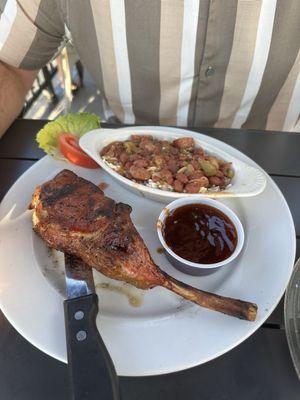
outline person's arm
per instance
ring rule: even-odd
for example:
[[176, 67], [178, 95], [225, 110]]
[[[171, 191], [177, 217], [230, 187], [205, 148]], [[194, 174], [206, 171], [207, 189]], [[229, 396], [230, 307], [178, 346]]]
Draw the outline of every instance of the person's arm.
[[31, 86], [37, 74], [38, 70], [31, 71], [23, 70], [8, 66], [0, 61], [0, 137], [1, 137], [20, 112], [24, 103], [25, 97]]
[[18, 115], [21, 110], [27, 92], [30, 88], [36, 75], [38, 70], [48, 63], [58, 50], [63, 40], [65, 32], [63, 11], [59, 0], [45, 1], [36, 0], [26, 1], [9, 0], [4, 2], [0, 0], [0, 137], [12, 122]]

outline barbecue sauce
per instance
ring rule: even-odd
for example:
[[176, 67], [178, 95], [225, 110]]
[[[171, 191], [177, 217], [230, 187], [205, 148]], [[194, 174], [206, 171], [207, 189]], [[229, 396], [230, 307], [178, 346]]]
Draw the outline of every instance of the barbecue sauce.
[[222, 261], [229, 257], [235, 250], [237, 243], [237, 232], [235, 226], [227, 216], [216, 208], [207, 205], [199, 204], [190, 204], [178, 208], [170, 213], [166, 218], [163, 229], [163, 236], [168, 246], [179, 256], [189, 261], [204, 264], [210, 264]]

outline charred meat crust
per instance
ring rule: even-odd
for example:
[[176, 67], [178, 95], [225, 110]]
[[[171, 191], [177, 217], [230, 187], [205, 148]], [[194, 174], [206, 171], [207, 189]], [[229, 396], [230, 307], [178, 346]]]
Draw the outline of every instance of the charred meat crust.
[[104, 196], [103, 192], [99, 187], [67, 170], [63, 170], [53, 179], [38, 187], [33, 195], [31, 206], [34, 210], [33, 222], [35, 232], [41, 236], [49, 246], [61, 251], [74, 255], [82, 259], [89, 265], [106, 275], [115, 279], [123, 280], [141, 288], [148, 288], [162, 284], [164, 277], [154, 264], [148, 251], [142, 239], [136, 230], [130, 218], [131, 207], [123, 203], [118, 203]]

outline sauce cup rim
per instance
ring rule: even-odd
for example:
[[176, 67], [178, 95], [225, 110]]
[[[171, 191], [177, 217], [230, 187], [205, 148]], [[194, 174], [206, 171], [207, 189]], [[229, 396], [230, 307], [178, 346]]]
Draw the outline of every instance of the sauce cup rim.
[[[176, 199], [164, 207], [159, 216], [157, 222], [157, 231], [160, 242], [164, 248], [174, 259], [187, 266], [197, 269], [212, 269], [227, 265], [237, 257], [243, 248], [244, 240], [244, 231], [242, 223], [234, 211], [224, 204], [214, 199], [206, 198], [196, 198], [193, 197], [187, 198]], [[227, 258], [216, 263], [206, 264], [196, 263], [185, 259], [177, 255], [166, 243], [162, 233], [162, 228], [164, 224], [165, 220], [169, 213], [182, 206], [186, 205], [188, 204], [203, 204], [208, 205], [221, 211], [229, 218], [236, 228], [238, 239], [234, 252]]]

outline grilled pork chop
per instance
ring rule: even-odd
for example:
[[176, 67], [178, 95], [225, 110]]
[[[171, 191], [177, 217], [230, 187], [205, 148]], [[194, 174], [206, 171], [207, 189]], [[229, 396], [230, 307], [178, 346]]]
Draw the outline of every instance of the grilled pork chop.
[[255, 304], [220, 296], [193, 288], [176, 280], [168, 275], [155, 265], [141, 237], [135, 228], [130, 218], [131, 207], [122, 203], [117, 203], [104, 195], [99, 187], [68, 170], [63, 170], [53, 179], [36, 188], [32, 198], [30, 208], [34, 209], [33, 216], [33, 229], [46, 242], [49, 247], [74, 255], [82, 259], [85, 263], [111, 278], [124, 281], [142, 289], [148, 289], [157, 286], [162, 286], [199, 305], [244, 319], [255, 320], [257, 309]]

